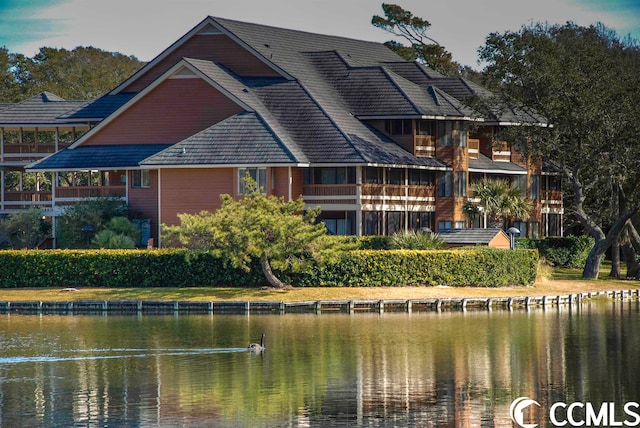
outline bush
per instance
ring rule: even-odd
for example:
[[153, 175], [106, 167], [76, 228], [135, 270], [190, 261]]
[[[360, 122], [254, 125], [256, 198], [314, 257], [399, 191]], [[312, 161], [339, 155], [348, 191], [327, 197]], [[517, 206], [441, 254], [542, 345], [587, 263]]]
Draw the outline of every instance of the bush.
[[549, 237], [542, 240], [536, 240], [524, 238], [518, 238], [516, 241], [516, 248], [538, 249], [541, 258], [544, 258], [547, 262], [553, 266], [575, 268], [583, 268], [588, 255], [595, 242], [593, 238], [587, 237], [567, 236], [569, 237]]
[[298, 285], [339, 286], [394, 286], [429, 285], [468, 286], [480, 286], [493, 287], [515, 285], [530, 285], [535, 281], [538, 264], [538, 253], [534, 250], [507, 251], [498, 249], [483, 248], [479, 249], [425, 251], [409, 250], [370, 251], [372, 250], [346, 252], [337, 263], [329, 264], [321, 271], [316, 271], [314, 277], [308, 277], [300, 280]]
[[[165, 249], [161, 250], [94, 250], [0, 251], [0, 287], [8, 288], [21, 287], [174, 287], [197, 286], [260, 286], [264, 284], [264, 278], [257, 261], [253, 261], [248, 272], [241, 269], [235, 269], [212, 252], [199, 252], [183, 249]], [[298, 286], [394, 286], [417, 285], [484, 286], [530, 285], [535, 280], [538, 257], [536, 250], [523, 250], [509, 251], [493, 249], [469, 249], [464, 251], [452, 250], [427, 251], [405, 250], [376, 251], [372, 250], [357, 250], [340, 253], [322, 268], [316, 268], [310, 273], [279, 272], [283, 278]]]
[[446, 245], [440, 236], [434, 233], [429, 233], [410, 231], [412, 232], [395, 233], [391, 236], [390, 241], [391, 249], [403, 249], [426, 250], [446, 249]]

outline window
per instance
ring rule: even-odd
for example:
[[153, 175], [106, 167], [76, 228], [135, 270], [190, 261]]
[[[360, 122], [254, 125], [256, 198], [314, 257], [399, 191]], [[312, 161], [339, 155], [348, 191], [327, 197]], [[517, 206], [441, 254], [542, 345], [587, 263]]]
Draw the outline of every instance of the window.
[[433, 121], [423, 120], [419, 120], [418, 123], [418, 127], [417, 131], [418, 135], [430, 135], [430, 136], [434, 135], [434, 123]]
[[409, 222], [410, 220], [409, 226], [411, 230], [418, 231], [428, 232], [433, 230], [433, 221], [435, 213], [431, 212], [411, 212]]
[[464, 221], [456, 221], [455, 224], [455, 229], [465, 229], [466, 227], [466, 222]]
[[443, 147], [450, 147], [452, 144], [452, 122], [438, 122], [438, 146]]
[[540, 199], [540, 175], [531, 175], [530, 178], [530, 190], [529, 195], [530, 199], [535, 200]]
[[520, 231], [520, 234], [517, 236], [520, 237], [527, 237], [527, 223], [525, 222], [517, 221], [512, 225]]
[[135, 170], [131, 172], [132, 181], [130, 186], [133, 188], [150, 188], [151, 186], [150, 174], [150, 170]]
[[353, 226], [355, 222], [355, 211], [346, 211], [344, 212], [323, 212], [318, 218], [318, 220], [324, 223], [330, 235], [353, 235], [354, 233]]
[[389, 179], [389, 184], [396, 185], [404, 185], [404, 170], [395, 168], [389, 170], [388, 181]]
[[413, 169], [409, 171], [409, 185], [433, 186], [433, 179], [432, 172], [427, 170]]
[[385, 131], [390, 135], [413, 135], [413, 124], [411, 119], [405, 119], [403, 120], [385, 120]]
[[438, 197], [452, 197], [452, 171], [443, 171], [438, 173]]
[[452, 230], [452, 221], [438, 221], [438, 231]]
[[527, 193], [526, 190], [526, 176], [524, 175], [517, 175], [512, 178], [512, 182], [513, 186], [519, 189], [521, 193], [522, 196], [525, 197]]
[[456, 174], [456, 197], [466, 197], [467, 195], [467, 175], [466, 171], [457, 171]]
[[267, 177], [266, 168], [238, 168], [238, 194], [246, 194], [244, 179], [248, 174], [256, 183], [261, 193], [265, 193], [265, 190], [267, 186]]
[[387, 235], [391, 236], [395, 233], [401, 233], [404, 229], [404, 224], [405, 212], [387, 212]]
[[363, 220], [365, 228], [365, 235], [382, 235], [382, 217], [383, 217], [381, 212], [367, 211], [369, 212], [363, 212]]
[[355, 167], [319, 167], [317, 168], [310, 168], [305, 170], [304, 179], [305, 184], [355, 184]]
[[529, 238], [534, 239], [539, 239], [540, 237], [540, 223], [538, 222], [531, 222], [530, 225], [529, 234]]
[[455, 143], [456, 147], [463, 147], [461, 148], [467, 147], [467, 132], [464, 128], [463, 124], [460, 122], [455, 122]]
[[381, 168], [369, 167], [365, 167], [363, 170], [364, 175], [363, 182], [367, 184], [383, 184], [383, 169]]

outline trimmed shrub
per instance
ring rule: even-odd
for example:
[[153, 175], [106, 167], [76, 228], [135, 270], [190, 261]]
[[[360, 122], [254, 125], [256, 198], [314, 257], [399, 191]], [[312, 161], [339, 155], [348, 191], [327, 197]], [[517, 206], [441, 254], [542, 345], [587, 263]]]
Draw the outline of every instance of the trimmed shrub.
[[520, 250], [512, 251], [485, 248], [481, 249], [421, 251], [417, 250], [361, 251], [346, 252], [341, 258], [339, 262], [328, 265], [315, 273], [315, 277], [308, 277], [299, 281], [299, 285], [322, 286], [399, 286], [422, 285], [475, 286], [496, 287], [514, 285], [531, 285], [536, 279], [538, 260], [538, 253], [534, 250]]
[[[0, 288], [25, 287], [162, 287], [211, 286], [262, 286], [264, 280], [257, 261], [252, 262], [250, 272], [233, 268], [211, 252], [198, 252], [182, 249], [163, 250], [94, 250], [0, 251]], [[536, 250], [523, 250], [469, 249], [464, 251], [452, 250], [433, 251], [401, 250], [376, 251], [372, 250], [347, 251], [337, 256], [324, 266], [315, 268], [312, 273], [298, 274], [280, 272], [282, 279], [299, 286], [394, 286], [417, 285], [484, 286], [530, 285], [535, 280], [538, 257]]]
[[538, 249], [541, 258], [544, 258], [547, 262], [553, 266], [575, 268], [580, 268], [584, 266], [588, 255], [595, 242], [594, 238], [588, 237], [569, 236], [567, 237], [550, 237], [540, 240], [521, 238], [516, 239], [516, 248]]

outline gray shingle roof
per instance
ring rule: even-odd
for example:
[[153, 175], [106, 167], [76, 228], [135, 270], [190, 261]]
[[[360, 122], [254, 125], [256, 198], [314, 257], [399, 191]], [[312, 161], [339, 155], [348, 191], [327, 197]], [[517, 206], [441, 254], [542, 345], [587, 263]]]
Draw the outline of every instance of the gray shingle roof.
[[147, 166], [176, 165], [200, 165], [243, 164], [248, 165], [273, 163], [280, 164], [290, 164], [295, 162], [294, 158], [286, 149], [282, 143], [255, 113], [239, 113], [216, 124], [142, 161], [140, 165]]
[[[243, 106], [247, 113], [234, 116], [176, 144], [173, 148], [146, 160], [145, 165], [166, 165], [244, 163], [378, 164], [442, 168], [448, 166], [435, 158], [418, 158], [358, 118], [386, 116], [472, 118], [477, 114], [464, 105], [464, 98], [482, 90], [464, 80], [445, 77], [414, 62], [406, 62], [383, 44], [260, 25], [221, 18], [209, 17], [200, 24], [215, 25], [283, 73], [282, 78], [241, 78], [220, 64], [208, 60], [183, 58], [183, 65], [198, 73]], [[127, 88], [126, 82], [111, 94], [85, 105], [79, 106], [64, 116], [65, 120], [94, 118], [107, 116], [126, 103], [133, 94], [117, 93]], [[476, 162], [480, 168], [486, 166], [486, 158]]]
[[107, 168], [112, 169], [119, 168], [136, 168], [142, 160], [169, 147], [169, 145], [163, 144], [128, 144], [126, 145], [83, 145], [73, 149], [68, 148], [60, 151], [39, 161], [27, 166], [26, 170], [43, 170], [47, 171], [64, 170], [79, 170], [95, 168]]
[[524, 168], [511, 162], [499, 161], [494, 161], [482, 154], [479, 154], [479, 159], [469, 159], [469, 170], [475, 172], [479, 172], [513, 174], [526, 174], [527, 170]]
[[453, 229], [439, 232], [437, 233], [447, 245], [487, 245], [497, 236], [503, 234], [506, 238], [506, 233], [501, 229]]
[[69, 111], [77, 108], [87, 102], [85, 101], [67, 101], [54, 94], [47, 92], [43, 92], [19, 103], [9, 105], [0, 110], [0, 126], [24, 126], [61, 125], [65, 122], [59, 118]]
[[132, 98], [136, 94], [132, 93], [125, 93], [114, 95], [107, 94], [95, 100], [83, 103], [76, 108], [67, 112], [61, 116], [61, 119], [72, 120], [76, 120], [101, 119], [106, 117], [115, 111]]

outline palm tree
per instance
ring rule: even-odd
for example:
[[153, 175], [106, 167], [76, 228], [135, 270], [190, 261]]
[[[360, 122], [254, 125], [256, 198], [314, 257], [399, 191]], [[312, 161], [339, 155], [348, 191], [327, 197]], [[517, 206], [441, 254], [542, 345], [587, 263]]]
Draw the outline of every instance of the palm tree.
[[480, 199], [480, 207], [468, 201], [463, 208], [468, 217], [469, 216], [480, 214], [485, 214], [485, 228], [488, 224], [492, 227], [503, 227], [506, 220], [515, 219], [524, 219], [528, 217], [532, 207], [531, 201], [526, 198], [518, 187], [510, 184], [507, 180], [501, 179], [484, 178], [470, 186], [473, 192], [475, 198]]

